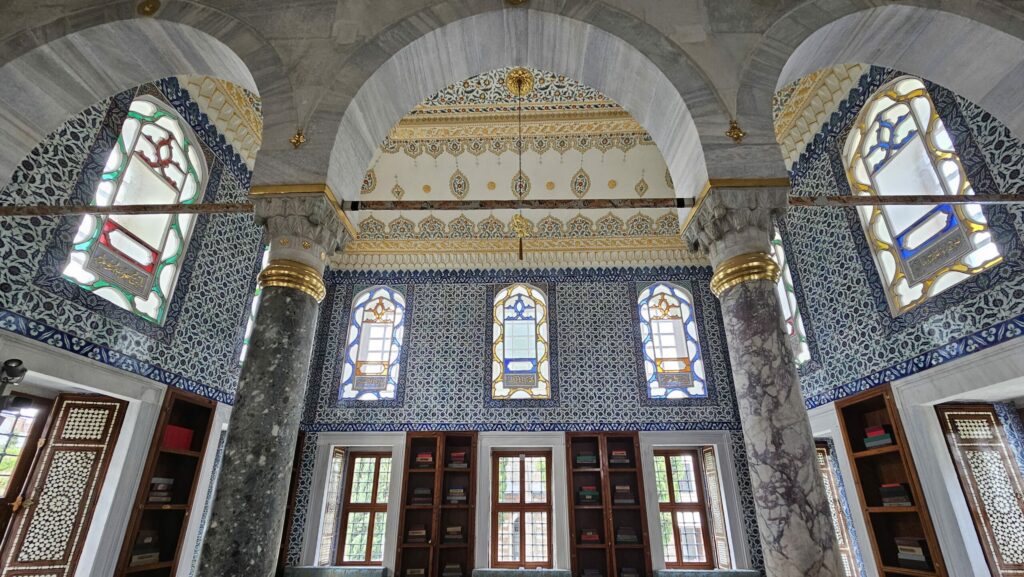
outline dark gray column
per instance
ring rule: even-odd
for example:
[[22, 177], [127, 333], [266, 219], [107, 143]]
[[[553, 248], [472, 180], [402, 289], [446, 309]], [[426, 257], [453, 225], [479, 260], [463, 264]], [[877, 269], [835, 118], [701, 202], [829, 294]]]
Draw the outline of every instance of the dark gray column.
[[691, 248], [708, 252], [714, 269], [711, 288], [720, 298], [734, 382], [751, 476], [753, 493], [767, 576], [838, 577], [842, 574], [825, 491], [815, 463], [814, 443], [792, 354], [782, 323], [780, 306], [775, 288], [779, 270], [767, 252], [774, 218], [785, 210], [788, 188], [758, 189], [712, 189], [685, 230]]
[[271, 240], [270, 261], [259, 277], [262, 295], [248, 352], [239, 381], [213, 507], [199, 563], [201, 577], [268, 577], [275, 574], [294, 455], [305, 394], [319, 303], [326, 293], [322, 277], [328, 252], [333, 253], [343, 236], [336, 215], [322, 194], [257, 200], [257, 221], [265, 225]]

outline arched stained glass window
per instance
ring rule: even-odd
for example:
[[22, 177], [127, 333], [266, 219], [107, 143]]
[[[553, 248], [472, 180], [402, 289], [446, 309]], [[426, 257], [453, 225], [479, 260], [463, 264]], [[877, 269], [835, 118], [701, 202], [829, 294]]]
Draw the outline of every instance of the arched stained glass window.
[[[974, 192], [951, 139], [922, 81], [912, 77], [901, 77], [881, 88], [865, 106], [847, 140], [844, 155], [848, 179], [855, 195], [970, 195]], [[938, 293], [1000, 262], [1003, 258], [995, 245], [980, 204], [940, 204], [936, 205], [894, 205], [857, 207], [894, 315], [905, 312]]]
[[801, 365], [810, 360], [810, 352], [807, 342], [807, 336], [797, 301], [792, 276], [780, 233], [777, 228], [770, 244], [770, 253], [781, 271], [780, 277], [777, 283], [777, 288], [784, 324], [797, 366]]
[[386, 286], [374, 286], [360, 292], [353, 300], [344, 357], [340, 398], [346, 400], [374, 401], [396, 399], [405, 322], [405, 300], [402, 294]]
[[515, 284], [498, 291], [493, 303], [493, 329], [492, 398], [496, 400], [525, 399], [551, 399], [547, 298], [539, 288], [524, 284]]
[[657, 283], [642, 290], [638, 302], [643, 357], [649, 396], [654, 399], [674, 399], [698, 397], [705, 397], [707, 393], [703, 359], [700, 348], [692, 297], [685, 289], [669, 283]]
[[[105, 216], [88, 215], [83, 218], [63, 273], [65, 278], [85, 289], [151, 322], [162, 323], [165, 319], [189, 237], [196, 217], [192, 214], [138, 214]], [[93, 202], [97, 206], [152, 204], [193, 204], [200, 201], [205, 191], [206, 167], [198, 142], [186, 124], [165, 103], [141, 95], [132, 103], [115, 145], [108, 157]]]

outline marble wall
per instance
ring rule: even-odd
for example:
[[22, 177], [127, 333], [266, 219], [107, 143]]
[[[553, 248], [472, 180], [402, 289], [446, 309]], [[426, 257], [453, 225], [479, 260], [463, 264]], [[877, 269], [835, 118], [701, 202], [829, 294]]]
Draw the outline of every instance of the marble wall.
[[[855, 209], [792, 208], [780, 224], [795, 279], [799, 302], [811, 341], [812, 361], [801, 369], [801, 384], [809, 408], [924, 370], [1024, 334], [1024, 256], [1020, 238], [1024, 230], [1024, 204], [983, 207], [1005, 262], [934, 297], [921, 306], [895, 317], [889, 311], [881, 283]], [[977, 193], [1014, 193], [1024, 189], [1024, 144], [990, 114], [937, 85], [929, 84], [929, 91], [950, 134]], [[864, 75], [800, 156], [790, 171], [795, 195], [812, 196], [851, 194], [840, 157], [845, 138], [864, 102], [879, 86], [900, 73], [874, 66]]]
[[[144, 320], [62, 279], [61, 273], [79, 217], [0, 218], [0, 328], [163, 383], [195, 392], [222, 402], [231, 402], [238, 376], [241, 339], [255, 281], [261, 233], [248, 214], [198, 216], [165, 323], [158, 325]], [[43, 140], [20, 165], [10, 181], [0, 192], [0, 204], [88, 204], [93, 198], [97, 181], [131, 102], [137, 92], [159, 97], [174, 107], [191, 126], [207, 156], [209, 176], [205, 202], [244, 202], [250, 186], [251, 171], [173, 77], [115, 95], [81, 112]]]

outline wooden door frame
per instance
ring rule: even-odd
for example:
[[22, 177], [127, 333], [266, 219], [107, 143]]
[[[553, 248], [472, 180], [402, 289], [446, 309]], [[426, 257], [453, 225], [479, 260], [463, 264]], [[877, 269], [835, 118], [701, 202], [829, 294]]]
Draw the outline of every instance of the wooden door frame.
[[9, 526], [15, 515], [15, 511], [9, 511], [13, 503], [18, 498], [26, 499], [25, 490], [27, 482], [36, 465], [36, 456], [40, 447], [40, 440], [44, 439], [50, 428], [51, 424], [50, 418], [54, 400], [26, 393], [17, 392], [11, 395], [28, 398], [33, 401], [33, 406], [39, 410], [26, 441], [25, 446], [11, 477], [9, 488], [17, 489], [0, 500], [0, 529], [0, 552], [5, 544]]

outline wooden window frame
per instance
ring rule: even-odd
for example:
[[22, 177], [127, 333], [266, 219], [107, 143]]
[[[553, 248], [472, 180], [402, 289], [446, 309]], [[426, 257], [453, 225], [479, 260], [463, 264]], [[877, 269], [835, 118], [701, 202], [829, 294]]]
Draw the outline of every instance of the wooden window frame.
[[[715, 569], [715, 551], [710, 535], [708, 504], [705, 488], [702, 452], [700, 447], [689, 449], [660, 449], [654, 451], [654, 460], [665, 459], [669, 501], [668, 503], [658, 502], [659, 539], [660, 533], [661, 513], [671, 513], [676, 557], [677, 561], [672, 563], [665, 562], [666, 569]], [[676, 512], [697, 512], [700, 516], [706, 561], [701, 563], [683, 562], [681, 537], [676, 519]], [[676, 503], [671, 464], [668, 458], [674, 456], [689, 456], [693, 459], [697, 502], [693, 503]], [[657, 468], [653, 474], [657, 475]]]
[[[491, 568], [553, 569], [553, 537], [552, 530], [553, 518], [552, 495], [552, 452], [548, 450], [496, 450], [492, 452], [491, 506]], [[520, 514], [520, 561], [512, 562], [503, 562], [498, 560], [498, 519], [501, 512], [516, 512]], [[547, 512], [547, 562], [526, 562], [526, 538], [525, 515], [529, 512]], [[526, 457], [544, 457], [546, 461], [546, 503], [525, 503], [525, 470], [524, 461]], [[500, 458], [515, 457], [520, 458], [519, 503], [499, 503], [498, 483]]]
[[[370, 561], [373, 547], [373, 532], [375, 520], [378, 513], [383, 513], [387, 514], [388, 502], [378, 503], [380, 468], [381, 458], [392, 458], [392, 453], [388, 451], [347, 451], [345, 478], [342, 506], [339, 512], [341, 517], [339, 525], [338, 543], [335, 559], [335, 566], [382, 566], [384, 561]], [[350, 513], [369, 512], [367, 542], [363, 560], [359, 561], [344, 561], [348, 524]], [[356, 458], [375, 458], [375, 464], [373, 482], [373, 493], [370, 503], [351, 503], [351, 494], [354, 477], [354, 466]], [[394, 474], [394, 461], [392, 461], [391, 474]], [[389, 501], [391, 497], [389, 489]]]

